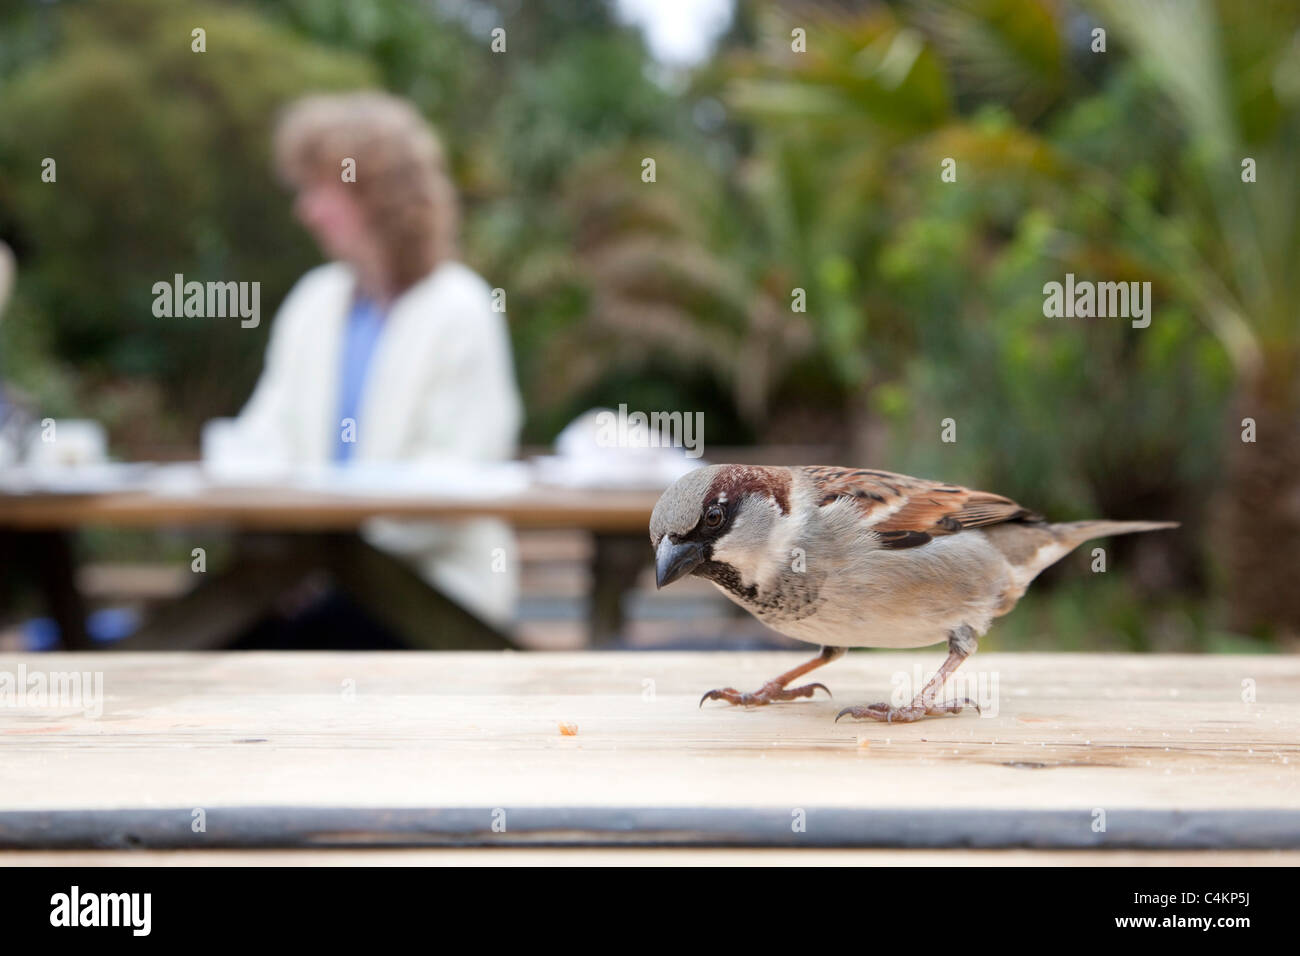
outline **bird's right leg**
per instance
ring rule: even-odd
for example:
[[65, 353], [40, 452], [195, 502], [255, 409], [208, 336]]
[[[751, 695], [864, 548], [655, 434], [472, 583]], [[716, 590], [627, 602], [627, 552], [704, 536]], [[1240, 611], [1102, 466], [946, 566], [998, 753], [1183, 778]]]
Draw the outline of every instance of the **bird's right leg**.
[[819, 682], [786, 689], [787, 684], [810, 671], [836, 660], [845, 653], [845, 647], [823, 647], [817, 657], [768, 681], [755, 693], [744, 693], [731, 688], [714, 689], [706, 693], [700, 701], [701, 706], [707, 700], [725, 700], [733, 705], [750, 706], [760, 706], [776, 701], [785, 701], [812, 696], [818, 687], [830, 694], [829, 689]]
[[846, 708], [835, 717], [836, 722], [846, 714], [855, 719], [870, 719], [888, 722], [912, 722], [924, 717], [959, 713], [968, 706], [980, 711], [979, 703], [969, 698], [963, 698], [940, 702], [935, 699], [950, 675], [977, 647], [977, 637], [970, 625], [962, 624], [950, 633], [948, 642], [949, 655], [937, 673], [931, 678], [911, 703], [903, 707], [894, 707], [887, 703], [879, 703]]

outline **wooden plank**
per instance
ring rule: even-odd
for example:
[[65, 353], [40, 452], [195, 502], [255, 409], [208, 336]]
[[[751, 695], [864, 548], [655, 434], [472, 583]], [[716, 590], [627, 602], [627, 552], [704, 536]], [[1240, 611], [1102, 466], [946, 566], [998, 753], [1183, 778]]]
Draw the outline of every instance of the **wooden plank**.
[[[374, 847], [409, 846], [456, 847], [479, 846], [548, 847], [578, 846], [799, 847], [999, 848], [1209, 850], [1300, 850], [1300, 811], [1283, 809], [1183, 810], [1109, 808], [1104, 832], [1092, 828], [1094, 813], [1085, 807], [1072, 810], [1017, 809], [800, 807], [796, 808], [509, 807], [409, 808], [276, 806], [202, 808], [203, 831], [194, 831], [195, 807], [111, 810], [0, 811], [0, 849], [158, 849]], [[791, 826], [796, 813], [801, 826]]]
[[324, 494], [297, 490], [213, 488], [198, 496], [172, 496], [132, 492], [85, 495], [0, 495], [0, 526], [29, 529], [62, 529], [86, 526], [133, 527], [222, 526], [269, 530], [349, 530], [374, 517], [452, 520], [495, 516], [522, 528], [581, 528], [595, 531], [647, 533], [650, 514], [658, 497], [658, 492], [574, 490], [538, 487], [521, 494], [478, 499], [431, 496], [414, 498]]
[[[11, 847], [39, 832], [30, 811], [92, 811], [59, 819], [85, 842], [97, 832], [108, 847], [132, 832], [156, 846], [160, 834], [185, 832], [194, 807], [207, 813], [209, 839], [261, 833], [315, 847], [325, 840], [390, 843], [504, 839], [490, 829], [492, 810], [505, 810], [508, 832], [521, 841], [673, 842], [675, 832], [689, 841], [806, 846], [857, 845], [1088, 847], [1300, 848], [1300, 660], [1286, 657], [977, 654], [965, 667], [996, 689], [994, 709], [902, 725], [832, 723], [840, 706], [888, 697], [893, 680], [937, 667], [941, 653], [855, 652], [819, 674], [838, 697], [745, 710], [697, 703], [702, 692], [720, 684], [751, 688], [803, 658], [790, 653], [265, 653], [0, 656], [0, 673], [35, 669], [102, 672], [104, 701], [99, 718], [72, 709], [0, 708], [0, 827]], [[801, 834], [790, 827], [800, 810], [808, 826]], [[1098, 811], [1105, 811], [1106, 831], [1093, 830]], [[112, 818], [106, 810], [144, 815]]]

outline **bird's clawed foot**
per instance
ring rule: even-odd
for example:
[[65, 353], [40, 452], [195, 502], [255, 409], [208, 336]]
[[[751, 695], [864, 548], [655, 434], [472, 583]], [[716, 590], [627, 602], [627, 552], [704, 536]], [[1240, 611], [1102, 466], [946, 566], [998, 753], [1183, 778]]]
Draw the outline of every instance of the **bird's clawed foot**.
[[941, 702], [916, 700], [904, 707], [893, 707], [886, 703], [878, 703], [846, 708], [840, 711], [835, 718], [836, 722], [846, 715], [856, 719], [869, 719], [891, 723], [896, 722], [914, 722], [926, 716], [935, 716], [960, 713], [966, 706], [973, 707], [979, 714], [980, 706], [970, 698]]
[[786, 688], [774, 681], [769, 681], [755, 693], [744, 693], [731, 688], [714, 689], [708, 692], [701, 698], [700, 705], [709, 700], [724, 700], [731, 704], [748, 707], [765, 705], [775, 701], [786, 701], [813, 696], [816, 689], [820, 688], [830, 695], [830, 691], [824, 684], [814, 683], [792, 688]]

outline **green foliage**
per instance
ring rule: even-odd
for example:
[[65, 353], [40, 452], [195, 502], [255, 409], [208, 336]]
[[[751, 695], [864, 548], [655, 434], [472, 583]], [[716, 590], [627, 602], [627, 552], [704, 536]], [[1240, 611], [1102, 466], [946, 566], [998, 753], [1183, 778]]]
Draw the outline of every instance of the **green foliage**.
[[[152, 314], [153, 284], [181, 273], [189, 279], [259, 281], [266, 319], [290, 286], [312, 263], [315, 255], [288, 215], [288, 202], [270, 174], [269, 123], [279, 106], [307, 90], [366, 85], [374, 76], [363, 62], [310, 45], [238, 8], [215, 4], [180, 7], [160, 0], [121, 0], [110, 4], [65, 5], [57, 22], [57, 52], [7, 82], [0, 99], [0, 202], [14, 219], [15, 245], [21, 250], [23, 303], [3, 328], [7, 340], [33, 337], [27, 323], [40, 323], [40, 336], [59, 359], [75, 365], [87, 385], [114, 378], [156, 382], [173, 408], [191, 420], [238, 409], [256, 374], [269, 320], [254, 332], [228, 319], [159, 319]], [[207, 53], [191, 52], [191, 31], [199, 23], [207, 32]], [[57, 181], [41, 182], [43, 158], [56, 160]], [[10, 363], [10, 375], [26, 377]]]

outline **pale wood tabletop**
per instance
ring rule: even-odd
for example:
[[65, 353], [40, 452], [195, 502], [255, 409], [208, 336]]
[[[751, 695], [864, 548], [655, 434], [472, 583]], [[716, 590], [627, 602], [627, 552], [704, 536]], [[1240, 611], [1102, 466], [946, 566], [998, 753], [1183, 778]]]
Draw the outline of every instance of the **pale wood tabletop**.
[[8, 849], [262, 849], [426, 846], [645, 845], [826, 848], [1248, 851], [1300, 849], [1300, 659], [1280, 656], [977, 655], [966, 665], [992, 690], [986, 710], [902, 725], [832, 722], [841, 706], [888, 698], [896, 677], [936, 667], [936, 653], [857, 652], [825, 670], [823, 678], [837, 696], [748, 710], [698, 702], [702, 692], [724, 684], [750, 689], [802, 658], [791, 653], [253, 653], [0, 656], [0, 675], [84, 671], [102, 675], [102, 714], [32, 704], [3, 708], [0, 729], [0, 847]]

